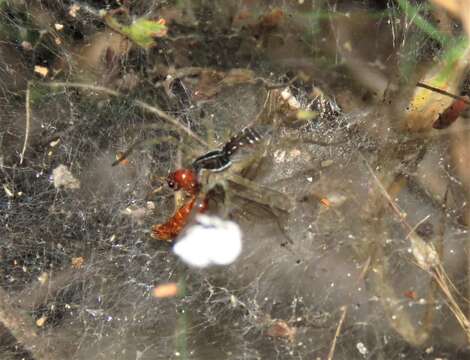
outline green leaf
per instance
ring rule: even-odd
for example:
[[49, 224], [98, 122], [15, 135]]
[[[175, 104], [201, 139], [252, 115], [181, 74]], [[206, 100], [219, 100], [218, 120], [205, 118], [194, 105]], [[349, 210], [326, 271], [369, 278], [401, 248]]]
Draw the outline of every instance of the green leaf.
[[138, 45], [144, 48], [148, 48], [152, 47], [156, 45], [155, 38], [162, 37], [166, 36], [167, 32], [167, 28], [163, 19], [157, 21], [140, 18], [135, 21], [134, 23], [129, 26], [123, 26], [121, 30], [123, 34], [127, 36]]
[[296, 116], [298, 120], [302, 120], [307, 121], [311, 120], [315, 118], [319, 115], [318, 112], [307, 110], [299, 110], [298, 112], [297, 110]]
[[109, 27], [127, 37], [137, 45], [144, 48], [150, 48], [156, 45], [155, 38], [167, 36], [167, 29], [164, 19], [156, 20], [152, 20], [144, 18], [140, 18], [136, 20], [130, 25], [122, 25], [114, 18], [108, 14], [104, 14], [103, 18]]

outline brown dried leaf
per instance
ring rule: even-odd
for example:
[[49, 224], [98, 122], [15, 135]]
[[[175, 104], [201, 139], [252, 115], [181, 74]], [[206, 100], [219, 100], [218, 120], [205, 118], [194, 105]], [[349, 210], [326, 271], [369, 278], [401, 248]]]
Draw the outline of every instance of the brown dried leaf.
[[295, 327], [290, 326], [283, 320], [274, 320], [274, 321], [267, 330], [266, 334], [271, 337], [281, 337], [286, 338], [293, 343], [297, 330]]
[[73, 268], [78, 269], [82, 268], [82, 267], [84, 263], [84, 257], [73, 257], [71, 263]]
[[39, 327], [43, 327], [46, 321], [47, 321], [47, 317], [46, 316], [42, 316], [42, 317], [36, 320], [36, 325]]

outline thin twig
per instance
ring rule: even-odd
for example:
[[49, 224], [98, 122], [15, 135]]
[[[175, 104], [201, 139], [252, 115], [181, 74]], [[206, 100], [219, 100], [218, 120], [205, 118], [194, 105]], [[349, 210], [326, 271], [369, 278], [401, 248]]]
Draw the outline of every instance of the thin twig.
[[343, 306], [340, 308], [341, 312], [341, 316], [337, 326], [336, 330], [330, 349], [327, 359], [328, 360], [332, 360], [334, 355], [336, 346], [337, 340], [341, 331], [347, 312], [347, 306]]
[[26, 151], [27, 145], [29, 139], [30, 127], [31, 116], [30, 97], [30, 90], [31, 84], [28, 80], [26, 91], [25, 107], [26, 111], [26, 115], [25, 134], [24, 141], [22, 150], [20, 156], [20, 165], [23, 163], [25, 151]]
[[162, 87], [168, 89], [171, 83], [175, 81], [183, 78], [196, 76], [202, 73], [205, 68], [201, 67], [184, 67], [179, 69], [170, 68], [165, 75], [165, 79], [151, 84], [156, 88]]
[[157, 107], [144, 102], [140, 100], [134, 100], [134, 103], [143, 109], [160, 117], [166, 120], [173, 125], [178, 128], [197, 141], [202, 145], [207, 148], [209, 148], [209, 144], [193, 132], [187, 127], [183, 125], [176, 119]]
[[453, 94], [441, 89], [431, 86], [421, 82], [417, 82], [416, 86], [424, 88], [428, 90], [433, 91], [442, 95], [444, 95], [463, 102], [468, 105], [470, 105], [470, 101], [464, 97]]
[[446, 303], [449, 308], [464, 331], [468, 343], [470, 343], [470, 322], [455, 299], [453, 295], [451, 290], [448, 285], [449, 283], [447, 280], [448, 278], [446, 273], [441, 264], [439, 266], [433, 269], [431, 274], [437, 283], [439, 287], [444, 294], [446, 299]]
[[360, 154], [361, 157], [369, 171], [377, 186], [380, 190], [382, 194], [386, 199], [396, 214], [399, 218], [404, 227], [408, 229], [409, 233], [414, 233], [413, 228], [404, 220], [406, 216], [391, 197], [388, 192], [383, 185], [368, 162], [362, 154]]
[[[201, 138], [193, 132], [188, 128], [182, 124], [175, 118], [170, 115], [161, 109], [154, 105], [151, 105], [143, 101], [135, 99], [131, 101], [136, 105], [142, 109], [159, 117], [165, 120], [177, 128], [182, 131], [208, 149], [208, 144]], [[56, 87], [76, 88], [89, 90], [98, 92], [102, 92], [116, 97], [125, 97], [126, 95], [117, 91], [102, 86], [83, 83], [61, 82], [51, 82], [47, 83], [40, 83], [42, 85], [55, 88]]]
[[369, 270], [372, 258], [373, 257], [369, 256], [368, 257], [364, 263], [362, 267], [361, 271], [358, 277], [358, 281], [362, 281], [366, 278], [365, 277]]
[[254, 80], [259, 81], [265, 86], [266, 90], [272, 90], [289, 87], [291, 85], [296, 81], [299, 77], [296, 75], [288, 81], [289, 82], [278, 84], [280, 83], [272, 83], [269, 81], [263, 78], [259, 77]]
[[118, 157], [111, 165], [111, 166], [115, 166], [119, 164], [123, 161], [128, 158], [128, 157], [137, 147], [141, 146], [145, 146], [166, 142], [176, 141], [177, 140], [170, 136], [166, 136], [168, 137], [161, 137], [152, 139], [138, 140], [133, 143], [124, 151], [120, 153]]
[[411, 235], [417, 230], [419, 226], [427, 221], [431, 216], [432, 215], [427, 215], [417, 223], [414, 226], [409, 232], [406, 237], [405, 240], [408, 240]]

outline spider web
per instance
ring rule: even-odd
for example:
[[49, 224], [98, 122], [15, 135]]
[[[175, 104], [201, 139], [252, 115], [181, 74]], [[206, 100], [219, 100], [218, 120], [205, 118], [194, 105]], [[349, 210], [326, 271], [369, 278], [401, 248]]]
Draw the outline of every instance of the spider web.
[[[59, 1], [21, 3], [0, 1], [2, 22], [0, 56], [1, 162], [0, 231], [0, 320], [2, 324], [1, 359], [275, 359], [327, 358], [333, 347], [334, 359], [424, 358], [453, 357], [465, 352], [464, 334], [426, 274], [410, 258], [408, 234], [380, 192], [366, 164], [370, 164], [386, 186], [395, 184], [396, 177], [409, 178], [394, 200], [408, 216], [406, 220], [428, 242], [444, 239], [444, 265], [456, 286], [465, 288], [465, 256], [456, 250], [466, 239], [466, 230], [455, 219], [465, 205], [456, 195], [463, 187], [453, 180], [448, 142], [439, 136], [431, 149], [423, 140], [409, 141], [393, 127], [393, 107], [370, 99], [371, 91], [354, 82], [344, 65], [332, 55], [333, 38], [320, 18], [355, 9], [355, 5], [302, 3], [260, 2], [247, 10], [239, 1], [219, 5], [132, 1], [131, 14], [161, 16], [172, 20], [171, 33], [153, 49], [109, 50], [105, 45], [97, 61], [82, 63], [85, 46], [99, 43], [94, 34], [106, 31], [101, 21], [86, 11], [73, 18], [67, 15], [71, 3]], [[174, 212], [174, 194], [167, 189], [151, 192], [162, 184], [159, 179], [208, 150], [195, 137], [218, 149], [235, 133], [256, 120], [265, 131], [264, 143], [243, 155], [255, 161], [221, 174], [214, 183], [224, 188], [214, 195], [219, 213], [237, 222], [243, 230], [243, 253], [232, 266], [198, 270], [187, 267], [171, 253], [171, 245], [150, 239], [151, 225], [164, 222]], [[372, 14], [383, 13], [369, 37], [379, 44], [384, 28], [395, 47], [388, 66], [396, 70], [400, 51], [414, 60], [418, 58], [406, 47], [419, 36], [416, 29], [400, 28], [395, 20], [400, 16], [393, 2], [357, 2]], [[290, 82], [291, 95], [311, 117], [300, 119], [281, 94], [284, 87], [269, 90], [269, 86]], [[154, 298], [154, 286], [174, 281], [183, 289], [177, 298]], [[303, 28], [288, 20], [273, 29], [268, 22], [278, 7], [298, 20], [310, 16]], [[450, 184], [447, 197], [455, 197], [444, 214], [442, 187], [425, 185], [430, 175]], [[92, 84], [121, 92], [115, 97], [91, 87], [84, 89], [65, 85], [51, 86], [46, 83], [59, 82]], [[141, 107], [143, 102], [167, 112], [183, 126], [177, 127]], [[58, 187], [52, 171], [64, 164], [72, 179]], [[198, 69], [169, 83], [165, 82], [172, 67]], [[230, 74], [230, 69], [253, 70], [244, 82]], [[38, 64], [52, 70], [45, 80], [31, 70]], [[30, 94], [31, 123], [26, 127], [25, 92]], [[125, 162], [111, 166], [118, 154], [131, 148]], [[276, 207], [276, 202], [287, 198], [291, 205], [288, 213]], [[235, 23], [247, 11], [252, 13], [252, 23]], [[419, 54], [434, 55], [431, 40]], [[30, 133], [22, 164], [20, 160], [26, 131]], [[251, 181], [247, 187], [229, 176], [238, 176]], [[276, 94], [273, 110], [266, 105], [269, 95]], [[65, 26], [63, 33], [51, 29], [56, 22]], [[8, 308], [14, 319], [1, 318]], [[118, 7], [117, 3], [107, 2], [108, 9]], [[89, 1], [89, 7], [104, 5]], [[20, 39], [35, 46], [30, 49]], [[190, 129], [193, 137], [180, 128]]]

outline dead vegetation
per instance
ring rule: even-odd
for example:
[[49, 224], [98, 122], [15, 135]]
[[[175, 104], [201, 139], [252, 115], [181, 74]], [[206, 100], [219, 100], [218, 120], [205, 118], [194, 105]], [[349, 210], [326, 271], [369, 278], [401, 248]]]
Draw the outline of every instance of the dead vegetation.
[[[135, 359], [176, 358], [219, 359], [320, 358], [324, 359], [453, 358], [468, 356], [470, 338], [468, 234], [470, 176], [468, 170], [467, 108], [468, 82], [468, 37], [470, 4], [466, 1], [323, 2], [319, 1], [277, 2], [227, 1], [224, 6], [204, 1], [167, 3], [143, 1], [111, 2], [101, 9], [96, 2], [0, 1], [0, 107], [0, 178], [4, 192], [0, 196], [0, 319], [5, 337], [0, 348], [0, 358], [61, 359]], [[243, 232], [243, 251], [234, 265], [197, 270], [180, 263], [168, 244], [151, 238], [152, 225], [165, 222], [185, 198], [167, 188], [164, 177], [210, 150], [219, 148], [245, 126], [257, 127], [263, 140], [237, 154], [228, 170], [201, 175], [201, 193], [208, 198], [211, 213], [238, 223]]]

